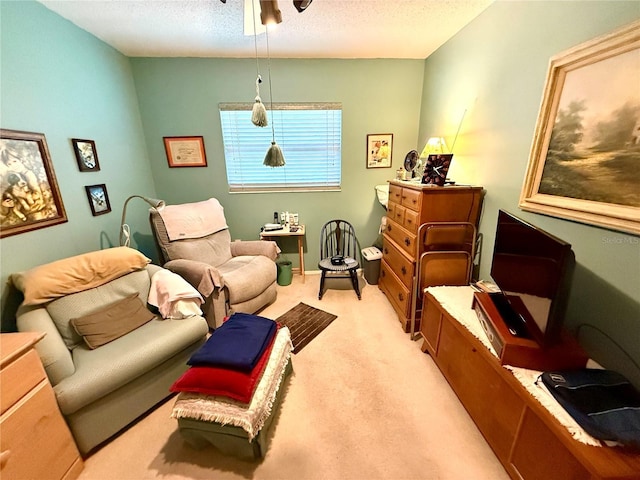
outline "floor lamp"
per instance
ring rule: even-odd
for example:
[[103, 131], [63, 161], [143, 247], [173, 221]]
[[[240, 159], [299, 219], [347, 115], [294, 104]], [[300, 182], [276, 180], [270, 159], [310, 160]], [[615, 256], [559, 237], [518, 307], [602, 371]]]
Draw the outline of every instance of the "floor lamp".
[[147, 203], [152, 207], [157, 209], [165, 206], [165, 202], [162, 200], [150, 198], [138, 195], [132, 195], [126, 199], [123, 209], [121, 222], [120, 229], [120, 246], [130, 247], [130, 230], [129, 225], [125, 224], [126, 211], [127, 205], [130, 200], [134, 198], [139, 198], [143, 200]]

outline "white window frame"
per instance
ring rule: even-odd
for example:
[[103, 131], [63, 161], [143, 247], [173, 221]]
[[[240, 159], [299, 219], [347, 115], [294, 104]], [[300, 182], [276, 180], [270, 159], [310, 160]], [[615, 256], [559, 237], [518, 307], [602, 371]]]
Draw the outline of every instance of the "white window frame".
[[[337, 191], [341, 190], [341, 149], [342, 103], [275, 103], [267, 108], [268, 127], [256, 127], [251, 121], [253, 103], [220, 103], [219, 107], [227, 177], [230, 192]], [[271, 143], [275, 130], [275, 140], [285, 157], [285, 167], [269, 167], [262, 164]], [[305, 118], [304, 112], [318, 112]]]

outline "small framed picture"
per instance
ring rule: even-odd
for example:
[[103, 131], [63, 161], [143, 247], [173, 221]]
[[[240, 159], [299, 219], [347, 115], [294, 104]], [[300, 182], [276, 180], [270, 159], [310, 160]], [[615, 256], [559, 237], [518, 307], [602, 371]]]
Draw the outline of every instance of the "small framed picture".
[[168, 161], [169, 167], [207, 167], [207, 162], [203, 138], [202, 136], [188, 136], [184, 137], [163, 137]]
[[392, 154], [393, 134], [369, 134], [367, 137], [367, 143], [366, 164], [367, 168], [390, 168], [392, 165]]
[[85, 188], [89, 203], [93, 216], [97, 216], [111, 212], [111, 208], [105, 183], [95, 185], [85, 186]]
[[100, 169], [95, 143], [93, 140], [77, 139], [72, 139], [72, 142], [75, 154], [79, 169], [81, 172], [94, 171], [99, 171]]

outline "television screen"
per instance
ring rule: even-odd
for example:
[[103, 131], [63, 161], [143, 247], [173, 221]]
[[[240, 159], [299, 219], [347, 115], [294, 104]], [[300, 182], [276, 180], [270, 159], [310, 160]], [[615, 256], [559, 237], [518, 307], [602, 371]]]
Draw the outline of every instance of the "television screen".
[[515, 335], [532, 338], [542, 345], [546, 346], [558, 342], [568, 299], [569, 289], [575, 261], [571, 245], [543, 230], [528, 223], [505, 211], [499, 209], [491, 271], [491, 276], [501, 292], [492, 298], [505, 321]]

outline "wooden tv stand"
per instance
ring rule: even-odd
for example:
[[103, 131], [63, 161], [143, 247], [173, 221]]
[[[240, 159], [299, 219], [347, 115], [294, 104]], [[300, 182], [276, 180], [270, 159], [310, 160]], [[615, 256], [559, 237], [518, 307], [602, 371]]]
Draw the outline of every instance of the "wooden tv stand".
[[[470, 287], [437, 287], [440, 300], [447, 296], [447, 309], [456, 311], [456, 317], [447, 311], [429, 290], [424, 295], [424, 308], [420, 333], [424, 339], [422, 350], [429, 353], [509, 475], [515, 479], [533, 480], [563, 479], [640, 479], [640, 452], [616, 447], [597, 447], [588, 445], [573, 438], [568, 430], [544, 407], [527, 390], [508, 369], [502, 366], [497, 356], [457, 318], [458, 312], [463, 312], [465, 322], [476, 316], [472, 310], [473, 292]], [[450, 306], [457, 302], [454, 310]], [[473, 313], [471, 318], [466, 309]]]

